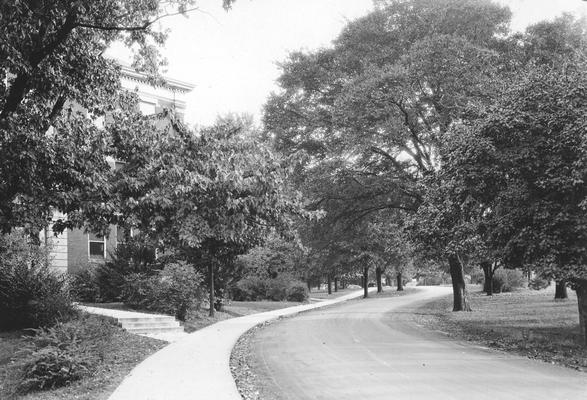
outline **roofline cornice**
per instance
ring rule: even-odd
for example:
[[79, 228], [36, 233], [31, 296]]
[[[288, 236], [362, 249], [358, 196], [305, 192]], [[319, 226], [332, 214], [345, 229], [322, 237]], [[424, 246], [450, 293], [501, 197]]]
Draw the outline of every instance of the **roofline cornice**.
[[150, 85], [154, 87], [162, 87], [167, 89], [173, 91], [184, 93], [188, 93], [192, 91], [195, 87], [195, 85], [187, 82], [171, 78], [166, 77], [162, 77], [165, 83], [161, 85], [154, 85], [147, 79], [146, 75], [139, 72], [130, 67], [124, 65], [120, 65], [122, 78], [140, 83], [145, 83]]

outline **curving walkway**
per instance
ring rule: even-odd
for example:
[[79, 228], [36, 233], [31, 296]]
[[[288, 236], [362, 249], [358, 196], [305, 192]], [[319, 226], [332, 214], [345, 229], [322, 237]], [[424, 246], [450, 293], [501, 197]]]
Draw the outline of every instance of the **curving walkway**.
[[224, 400], [241, 400], [231, 373], [229, 365], [231, 351], [240, 336], [255, 325], [277, 318], [331, 305], [362, 296], [363, 292], [360, 290], [335, 299], [236, 318], [222, 321], [190, 334], [185, 338], [171, 344], [149, 357], [135, 368], [109, 398], [109, 400], [176, 400], [199, 399]]

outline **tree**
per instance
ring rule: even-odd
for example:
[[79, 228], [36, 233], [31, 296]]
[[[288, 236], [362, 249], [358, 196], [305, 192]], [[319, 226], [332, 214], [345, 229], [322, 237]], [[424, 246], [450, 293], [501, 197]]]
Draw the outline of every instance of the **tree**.
[[[133, 67], [150, 76], [153, 82], [159, 79], [157, 72], [161, 61], [156, 48], [165, 41], [165, 34], [156, 30], [154, 23], [164, 17], [193, 10], [194, 0], [153, 1], [149, 0], [128, 1], [114, 0], [85, 1], [75, 0], [2, 2], [0, 6], [0, 63], [0, 179], [0, 229], [5, 232], [16, 226], [26, 227], [34, 238], [55, 210], [71, 215], [75, 212], [85, 216], [80, 219], [69, 218], [56, 226], [58, 230], [81, 225], [83, 220], [96, 220], [98, 214], [106, 214], [106, 209], [97, 210], [108, 195], [105, 189], [109, 168], [106, 158], [112, 151], [107, 133], [96, 126], [97, 121], [113, 110], [113, 105], [120, 94], [120, 69], [114, 61], [103, 57], [104, 52], [113, 42], [121, 42], [137, 51]], [[229, 7], [232, 1], [224, 0], [225, 7]]]
[[567, 280], [577, 292], [581, 327], [587, 344], [587, 279], [585, 266], [587, 261], [586, 211], [587, 193], [585, 182], [587, 175], [587, 144], [586, 127], [587, 82], [584, 72], [587, 65], [579, 58], [564, 66], [529, 66], [524, 74], [497, 98], [496, 102], [485, 110], [477, 121], [467, 126], [471, 146], [476, 147], [478, 143], [485, 143], [483, 150], [474, 157], [461, 146], [461, 153], [469, 155], [468, 164], [477, 164], [477, 170], [485, 172], [484, 182], [493, 182], [487, 201], [489, 208], [486, 224], [488, 246], [502, 253], [505, 264], [516, 265], [529, 265], [541, 275], [559, 280]]
[[[426, 186], [427, 193], [416, 215], [423, 220], [412, 225], [421, 230], [415, 235], [422, 245], [440, 250], [453, 247], [455, 254], [467, 255], [471, 259], [478, 260], [484, 272], [485, 278], [484, 291], [491, 296], [493, 291], [492, 284], [494, 271], [501, 266], [527, 268], [522, 257], [524, 250], [520, 248], [504, 257], [504, 243], [490, 245], [491, 224], [495, 214], [494, 198], [496, 189], [506, 181], [507, 173], [499, 173], [490, 160], [495, 157], [493, 144], [487, 138], [473, 135], [458, 124], [454, 124], [443, 136], [439, 152], [440, 168], [427, 178], [430, 182]], [[504, 80], [514, 85], [518, 82], [521, 71], [540, 65], [544, 68], [562, 68], [584, 58], [587, 40], [585, 29], [570, 16], [566, 15], [551, 22], [545, 22], [529, 27], [526, 33], [514, 36], [511, 40], [515, 42], [510, 52], [519, 53], [509, 61], [517, 66], [518, 76], [503, 75]], [[474, 120], [484, 111], [471, 107], [468, 114], [468, 121]]]
[[132, 152], [120, 172], [118, 207], [119, 214], [126, 217], [125, 225], [139, 230], [158, 243], [161, 248], [175, 251], [189, 262], [202, 268], [208, 279], [210, 292], [210, 314], [214, 314], [215, 288], [220, 271], [233, 265], [236, 257], [263, 243], [269, 234], [276, 232], [287, 237], [292, 237], [293, 218], [297, 215], [307, 215], [302, 210], [300, 195], [288, 187], [286, 180], [291, 168], [288, 160], [279, 158], [257, 140], [252, 127], [247, 120], [232, 117], [219, 120], [215, 125], [195, 134], [170, 114], [168, 122], [156, 136], [143, 135], [143, 152]]
[[[417, 210], [423, 199], [422, 179], [437, 170], [437, 150], [443, 135], [453, 123], [467, 118], [467, 109], [474, 104], [487, 104], [493, 96], [501, 63], [500, 51], [502, 47], [499, 37], [508, 32], [509, 10], [487, 1], [425, 0], [379, 2], [376, 11], [348, 25], [334, 43], [334, 48], [307, 54], [294, 52], [282, 66], [283, 73], [279, 81], [284, 91], [271, 97], [267, 105], [264, 121], [280, 152], [308, 154], [308, 160], [300, 175], [302, 182], [312, 181], [327, 166], [336, 166], [336, 176], [345, 176], [344, 184], [332, 190], [315, 190], [310, 195], [315, 204], [324, 208], [328, 202], [345, 202], [335, 220], [357, 221], [381, 210], [392, 209], [410, 212]], [[456, 265], [460, 258], [451, 256], [452, 264]]]
[[239, 257], [239, 263], [242, 264], [244, 271], [244, 276], [250, 275], [268, 279], [273, 279], [280, 275], [284, 274], [303, 278], [303, 270], [301, 265], [304, 257], [304, 249], [298, 244], [294, 242], [284, 240], [281, 236], [275, 234], [271, 234], [262, 246], [255, 247], [245, 254]]

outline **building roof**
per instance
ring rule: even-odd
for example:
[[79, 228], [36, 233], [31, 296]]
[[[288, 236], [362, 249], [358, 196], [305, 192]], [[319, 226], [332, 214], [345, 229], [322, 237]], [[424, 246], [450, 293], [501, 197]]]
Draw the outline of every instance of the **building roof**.
[[145, 74], [138, 72], [133, 68], [127, 65], [121, 64], [122, 79], [123, 79], [149, 85], [161, 87], [174, 92], [178, 92], [184, 94], [191, 92], [195, 87], [195, 85], [187, 82], [163, 76], [164, 84], [162, 85], [154, 85], [150, 82]]

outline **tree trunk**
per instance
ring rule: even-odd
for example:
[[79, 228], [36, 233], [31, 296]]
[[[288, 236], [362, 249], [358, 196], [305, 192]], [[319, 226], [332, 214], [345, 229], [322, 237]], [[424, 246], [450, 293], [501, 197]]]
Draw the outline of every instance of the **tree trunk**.
[[327, 274], [327, 288], [329, 296], [331, 293], [332, 295], [332, 279], [330, 274]]
[[363, 274], [363, 282], [364, 294], [364, 298], [367, 298], [368, 296], [368, 273], [369, 269], [368, 267], [364, 267]]
[[386, 286], [391, 286], [391, 279], [389, 275], [386, 275], [385, 282], [386, 280]]
[[562, 280], [558, 280], [560, 281], [556, 281], [555, 294], [555, 299], [568, 299], [568, 295], [567, 290], [566, 281]]
[[334, 291], [335, 293], [338, 292], [338, 277], [335, 277], [334, 280]]
[[485, 261], [480, 263], [481, 268], [482, 267], [484, 274], [484, 283], [483, 292], [485, 292], [488, 296], [492, 296], [493, 294], [493, 278], [494, 270], [492, 265], [490, 261]]
[[403, 283], [403, 277], [401, 272], [397, 272], [396, 277], [397, 291], [402, 291], [404, 290]]
[[307, 282], [308, 293], [311, 293], [311, 281], [312, 280], [308, 279], [307, 280], [306, 284]]
[[382, 292], [382, 271], [380, 267], [376, 267], [376, 272], [377, 288], [377, 292], [380, 293]]
[[578, 302], [579, 318], [581, 333], [583, 340], [583, 345], [587, 348], [587, 280], [581, 279], [577, 281], [576, 286], [576, 290]]
[[453, 311], [471, 311], [464, 276], [463, 266], [455, 255], [453, 255], [448, 258], [453, 289]]
[[210, 263], [208, 268], [209, 276], [209, 315], [210, 317], [214, 317], [215, 313], [214, 302], [215, 304], [214, 283], [214, 267], [213, 263]]

